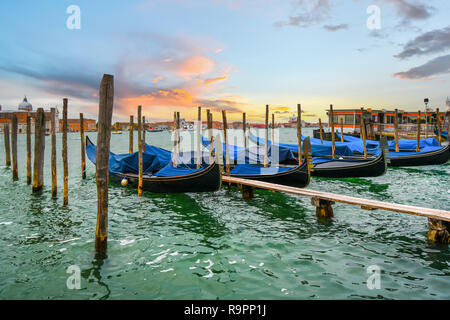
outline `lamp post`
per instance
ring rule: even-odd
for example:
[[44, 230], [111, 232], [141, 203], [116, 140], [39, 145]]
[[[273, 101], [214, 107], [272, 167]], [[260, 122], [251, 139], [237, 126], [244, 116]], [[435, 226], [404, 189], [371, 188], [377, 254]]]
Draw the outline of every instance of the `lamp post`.
[[425, 129], [426, 138], [428, 138], [428, 116], [427, 112], [429, 100], [430, 99], [426, 98], [424, 99], [425, 107], [425, 118], [426, 122]]

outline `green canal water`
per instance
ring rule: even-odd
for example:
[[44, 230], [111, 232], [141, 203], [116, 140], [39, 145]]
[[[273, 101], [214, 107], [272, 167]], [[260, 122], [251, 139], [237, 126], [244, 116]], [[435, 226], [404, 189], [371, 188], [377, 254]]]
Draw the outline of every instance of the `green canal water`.
[[[13, 182], [11, 170], [5, 167], [3, 134], [0, 141], [0, 299], [450, 299], [450, 252], [447, 246], [433, 246], [426, 243], [427, 223], [426, 218], [384, 211], [364, 211], [357, 207], [341, 204], [334, 205], [335, 216], [330, 224], [318, 224], [310, 199], [265, 191], [256, 191], [254, 200], [243, 200], [238, 190], [223, 188], [215, 193], [195, 194], [145, 194], [139, 198], [135, 189], [110, 186], [108, 257], [100, 260], [94, 258], [94, 239], [96, 223], [96, 200], [95, 167], [87, 161], [87, 180], [81, 180], [80, 157], [80, 135], [71, 132], [68, 136], [69, 149], [69, 206], [63, 207], [62, 199], [61, 135], [58, 135], [58, 198], [52, 201], [50, 193], [50, 137], [46, 137], [45, 190], [40, 196], [32, 195], [30, 186], [26, 185], [26, 136], [18, 135], [19, 181]], [[450, 164], [438, 166], [388, 169], [386, 176], [372, 178], [328, 179], [313, 178], [309, 188], [384, 201], [450, 210]], [[81, 269], [81, 289], [68, 289], [66, 284], [68, 277], [67, 269], [74, 264]], [[128, 132], [118, 135], [112, 135], [112, 152], [125, 153], [128, 149]], [[147, 140], [157, 146], [170, 148], [170, 133], [147, 133]], [[380, 290], [367, 288], [368, 266], [380, 267]], [[295, 130], [281, 128], [280, 139], [285, 142], [295, 142]], [[97, 133], [86, 133], [95, 142]], [[231, 136], [241, 134], [231, 130]]]

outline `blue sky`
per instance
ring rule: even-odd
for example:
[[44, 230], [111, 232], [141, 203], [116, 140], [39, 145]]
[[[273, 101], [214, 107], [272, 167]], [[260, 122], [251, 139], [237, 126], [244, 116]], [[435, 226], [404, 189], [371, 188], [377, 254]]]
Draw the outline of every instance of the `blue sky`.
[[[310, 122], [325, 117], [325, 110], [331, 103], [337, 108], [357, 108], [364, 107], [411, 110], [423, 109], [423, 97], [430, 97], [431, 107], [443, 107], [449, 91], [450, 52], [450, 2], [443, 0], [422, 1], [418, 0], [317, 0], [275, 1], [271, 0], [119, 1], [18, 1], [2, 0], [0, 4], [0, 103], [4, 109], [16, 107], [26, 93], [33, 106], [52, 107], [61, 103], [63, 97], [69, 98], [69, 114], [74, 117], [83, 111], [87, 117], [96, 118], [98, 85], [103, 74], [108, 73], [115, 75], [115, 99], [114, 120], [126, 120], [129, 114], [135, 114], [137, 105], [142, 104], [145, 117], [153, 120], [170, 119], [173, 111], [178, 110], [187, 118], [195, 118], [197, 105], [211, 108], [218, 120], [220, 110], [227, 109], [230, 119], [240, 119], [244, 110], [252, 121], [262, 121], [265, 105], [269, 104], [272, 112], [277, 112], [277, 119], [283, 121], [294, 111], [297, 103], [301, 103]], [[81, 29], [70, 30], [66, 27], [67, 7], [77, 5], [81, 11]], [[376, 5], [380, 10], [381, 29], [374, 31], [367, 28], [366, 22], [370, 15], [366, 11], [369, 5]]]

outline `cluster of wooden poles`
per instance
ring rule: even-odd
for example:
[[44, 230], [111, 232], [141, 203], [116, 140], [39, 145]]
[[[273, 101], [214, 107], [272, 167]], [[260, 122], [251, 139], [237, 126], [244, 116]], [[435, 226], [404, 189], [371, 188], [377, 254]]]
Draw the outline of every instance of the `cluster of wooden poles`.
[[[364, 108], [361, 108], [360, 127], [360, 138], [363, 143], [364, 153], [364, 158], [367, 159], [367, 151], [366, 142], [368, 138], [367, 128], [363, 114], [364, 114]], [[330, 118], [329, 125], [331, 129], [332, 149], [332, 157], [335, 158], [335, 127], [334, 118], [333, 105], [330, 105], [330, 110], [329, 114]], [[396, 152], [399, 152], [399, 132], [398, 113], [398, 109], [395, 109], [394, 114], [394, 136]], [[421, 128], [421, 112], [419, 109], [417, 120], [417, 139], [416, 152], [420, 152]], [[439, 146], [443, 145], [442, 144], [441, 128], [442, 126], [439, 109], [437, 109], [437, 120], [438, 138]], [[341, 117], [340, 122], [340, 132], [341, 142], [344, 142], [344, 131], [343, 120]], [[321, 144], [323, 144], [323, 129], [321, 120], [319, 117], [319, 132], [320, 136]]]
[[[32, 168], [31, 131], [31, 117], [27, 115], [26, 122], [27, 169], [27, 184], [32, 185], [32, 193], [38, 193], [42, 192], [44, 185], [44, 180], [43, 176], [44, 172], [45, 136], [46, 135], [45, 118], [45, 113], [43, 108], [38, 108], [36, 114], [34, 125], [34, 149], [33, 166]], [[13, 114], [11, 120], [11, 144], [10, 141], [10, 132], [9, 123], [5, 123], [4, 128], [4, 139], [6, 159], [6, 166], [11, 166], [11, 151], [12, 157], [12, 176], [13, 180], [18, 180], [17, 149], [17, 135], [18, 123], [17, 116]], [[63, 99], [62, 156], [63, 166], [63, 204], [68, 205], [68, 165], [67, 142], [67, 118], [68, 98]], [[50, 111], [51, 133], [51, 169], [52, 185], [51, 190], [52, 198], [57, 198], [57, 175], [56, 124], [56, 109], [52, 107]], [[86, 179], [86, 167], [84, 137], [84, 122], [83, 113], [80, 113], [81, 156], [81, 165], [82, 179]]]

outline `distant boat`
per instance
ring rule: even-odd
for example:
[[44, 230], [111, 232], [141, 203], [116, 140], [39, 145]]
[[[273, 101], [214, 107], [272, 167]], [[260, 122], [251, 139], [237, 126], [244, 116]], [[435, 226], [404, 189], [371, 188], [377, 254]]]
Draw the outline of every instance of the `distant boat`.
[[159, 129], [154, 129], [151, 128], [146, 130], [148, 132], [162, 132], [165, 130], [158, 128]]
[[112, 131], [114, 132], [110, 132], [113, 134], [122, 134], [122, 131]]

